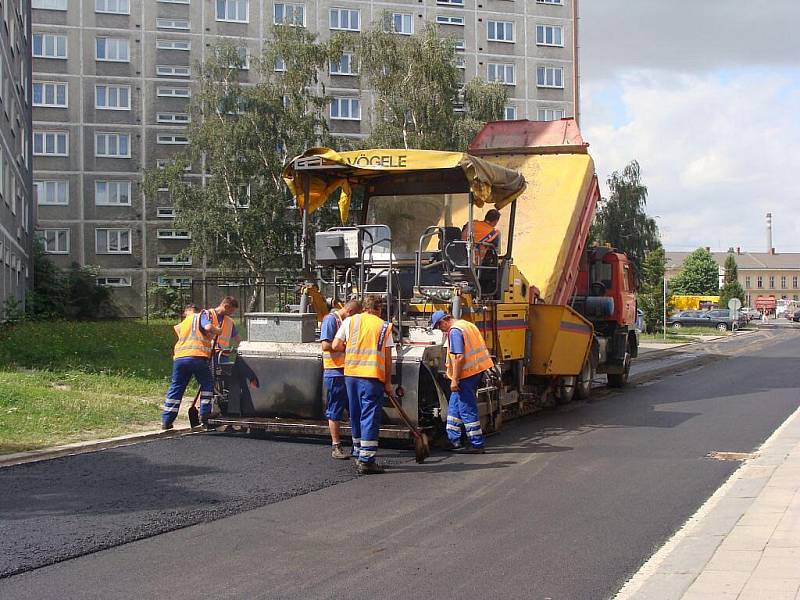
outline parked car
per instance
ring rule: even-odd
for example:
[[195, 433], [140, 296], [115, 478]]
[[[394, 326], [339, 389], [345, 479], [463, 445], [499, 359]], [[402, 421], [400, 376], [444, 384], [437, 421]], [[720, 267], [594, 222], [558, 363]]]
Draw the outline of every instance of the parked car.
[[761, 312], [754, 308], [750, 307], [746, 307], [741, 310], [742, 313], [747, 315], [749, 321], [752, 320], [761, 320], [762, 316]]
[[800, 310], [796, 310], [793, 314], [792, 312], [791, 320], [794, 322], [800, 322]]
[[738, 327], [738, 323], [735, 323], [731, 317], [729, 309], [717, 309], [709, 311], [685, 311], [678, 313], [667, 319], [668, 326], [678, 329], [685, 327], [712, 327], [722, 331], [732, 330]]

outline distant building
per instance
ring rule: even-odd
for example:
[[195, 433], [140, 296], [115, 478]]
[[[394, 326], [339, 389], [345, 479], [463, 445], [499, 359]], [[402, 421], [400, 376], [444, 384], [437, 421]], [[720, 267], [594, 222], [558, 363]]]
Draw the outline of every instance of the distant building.
[[[758, 296], [773, 297], [777, 299], [800, 300], [800, 253], [754, 252], [745, 252], [738, 248], [734, 254], [738, 269], [738, 279], [746, 294], [745, 302], [746, 306], [753, 306]], [[667, 277], [671, 279], [680, 272], [683, 262], [690, 252], [666, 252], [667, 264]], [[729, 252], [712, 252], [713, 257], [724, 274], [723, 267]]]
[[2, 15], [4, 27], [0, 27], [0, 104], [2, 108], [0, 115], [0, 321], [6, 317], [5, 308], [9, 301], [16, 301], [20, 308], [24, 307], [25, 294], [32, 277], [32, 231], [34, 219], [34, 210], [32, 198], [31, 115], [31, 10], [28, 0], [3, 0]]

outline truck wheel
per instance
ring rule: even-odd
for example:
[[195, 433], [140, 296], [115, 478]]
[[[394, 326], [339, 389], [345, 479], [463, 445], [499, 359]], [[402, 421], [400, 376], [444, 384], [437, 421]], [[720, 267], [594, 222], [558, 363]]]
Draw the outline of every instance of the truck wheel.
[[586, 400], [590, 397], [592, 384], [595, 374], [595, 370], [594, 365], [590, 357], [586, 362], [578, 378], [576, 389], [576, 395], [581, 400]]
[[564, 376], [559, 379], [556, 385], [555, 396], [556, 403], [560, 405], [566, 404], [572, 401], [574, 397], [577, 385], [577, 378], [574, 376]]
[[720, 323], [717, 325], [717, 329], [722, 332], [726, 332], [728, 329], [728, 327], [726, 323]]
[[624, 360], [624, 367], [622, 373], [611, 373], [607, 374], [607, 381], [608, 387], [617, 388], [622, 388], [627, 384], [631, 365], [631, 357], [630, 352], [626, 352]]

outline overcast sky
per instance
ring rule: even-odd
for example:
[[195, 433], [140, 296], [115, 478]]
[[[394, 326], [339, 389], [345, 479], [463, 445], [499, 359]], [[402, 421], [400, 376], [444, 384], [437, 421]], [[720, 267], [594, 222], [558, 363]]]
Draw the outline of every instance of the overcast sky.
[[648, 213], [657, 218], [665, 246], [670, 250], [686, 250], [705, 245], [717, 250], [740, 246], [743, 250], [766, 251], [765, 213], [773, 212], [773, 244], [778, 251], [800, 251], [800, 33], [800, 0], [580, 0], [581, 127], [597, 165], [598, 175], [603, 182], [612, 170], [620, 170], [632, 159], [638, 160], [649, 192]]

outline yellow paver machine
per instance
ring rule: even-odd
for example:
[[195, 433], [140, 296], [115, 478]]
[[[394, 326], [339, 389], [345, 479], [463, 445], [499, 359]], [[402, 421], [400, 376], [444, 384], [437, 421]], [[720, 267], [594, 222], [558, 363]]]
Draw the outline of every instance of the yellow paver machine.
[[[354, 295], [382, 294], [396, 337], [393, 384], [402, 391], [400, 402], [414, 425], [433, 437], [444, 432], [449, 386], [444, 374], [447, 349], [441, 332], [428, 330], [430, 315], [439, 308], [477, 324], [496, 363], [486, 374], [477, 394], [482, 427], [488, 433], [499, 430], [504, 419], [523, 415], [554, 403], [589, 396], [596, 373], [606, 373], [610, 385], [623, 385], [638, 347], [632, 269], [625, 255], [608, 248], [586, 248], [586, 239], [599, 194], [593, 163], [573, 119], [553, 122], [509, 121], [488, 124], [477, 136], [468, 153], [390, 149], [338, 153], [326, 148], [312, 148], [286, 165], [284, 178], [303, 210], [304, 232], [310, 215], [337, 196], [342, 222], [347, 222], [352, 197], [361, 199], [356, 225], [339, 226], [316, 234], [312, 245], [304, 234], [303, 260], [317, 275], [306, 287], [299, 313], [255, 313], [247, 315], [248, 341], [242, 343], [234, 363], [221, 366], [219, 411], [211, 423], [299, 435], [327, 435], [322, 377], [322, 354], [315, 332], [326, 311]], [[475, 236], [474, 225], [491, 207], [501, 212], [499, 246], [485, 246]], [[410, 438], [398, 411], [387, 404], [380, 433], [383, 438]]]

